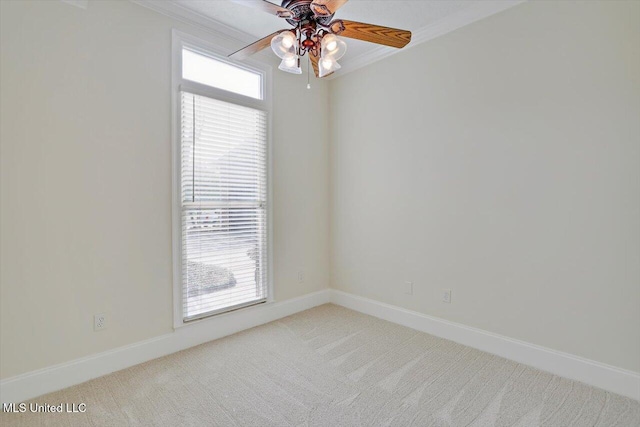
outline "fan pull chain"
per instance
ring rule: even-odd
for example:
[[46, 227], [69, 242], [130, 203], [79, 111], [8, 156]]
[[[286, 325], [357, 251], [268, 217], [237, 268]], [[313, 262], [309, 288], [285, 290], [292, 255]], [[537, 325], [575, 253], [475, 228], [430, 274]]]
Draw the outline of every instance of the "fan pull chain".
[[308, 61], [307, 70], [307, 89], [311, 90], [310, 79], [310, 57], [310, 53], [308, 53], [307, 56]]

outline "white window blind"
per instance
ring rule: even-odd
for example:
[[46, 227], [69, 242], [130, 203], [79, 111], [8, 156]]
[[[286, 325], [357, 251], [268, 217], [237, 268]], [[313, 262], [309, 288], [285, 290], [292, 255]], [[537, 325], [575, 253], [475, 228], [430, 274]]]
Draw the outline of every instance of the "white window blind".
[[265, 301], [267, 297], [267, 170], [266, 155], [267, 133], [267, 112], [181, 91], [181, 189], [182, 231], [182, 284], [183, 322]]

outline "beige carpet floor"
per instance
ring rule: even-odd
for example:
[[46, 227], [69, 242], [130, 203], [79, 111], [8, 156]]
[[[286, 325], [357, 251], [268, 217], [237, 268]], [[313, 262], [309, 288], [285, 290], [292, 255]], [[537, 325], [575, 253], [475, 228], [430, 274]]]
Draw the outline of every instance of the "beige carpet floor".
[[133, 425], [156, 426], [549, 426], [640, 426], [640, 402], [556, 376], [442, 339], [333, 305], [324, 305], [241, 333], [146, 363], [36, 399], [40, 403], [86, 403], [88, 410], [83, 414], [1, 414], [1, 426], [120, 426]]

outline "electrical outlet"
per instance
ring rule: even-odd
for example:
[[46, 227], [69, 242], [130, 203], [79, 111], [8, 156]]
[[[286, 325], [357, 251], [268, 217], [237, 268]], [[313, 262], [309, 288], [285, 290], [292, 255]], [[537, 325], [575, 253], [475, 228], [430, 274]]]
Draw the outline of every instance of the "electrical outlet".
[[298, 283], [303, 283], [305, 278], [304, 276], [304, 272], [303, 271], [299, 271], [298, 274]]
[[98, 314], [94, 315], [94, 331], [97, 331], [102, 330], [106, 328], [106, 320], [107, 322], [106, 314], [102, 313], [104, 314]]
[[411, 295], [413, 294], [413, 282], [409, 281], [405, 281], [404, 284], [404, 294]]
[[444, 289], [443, 292], [442, 297], [442, 301], [445, 303], [451, 303], [451, 290], [449, 289]]

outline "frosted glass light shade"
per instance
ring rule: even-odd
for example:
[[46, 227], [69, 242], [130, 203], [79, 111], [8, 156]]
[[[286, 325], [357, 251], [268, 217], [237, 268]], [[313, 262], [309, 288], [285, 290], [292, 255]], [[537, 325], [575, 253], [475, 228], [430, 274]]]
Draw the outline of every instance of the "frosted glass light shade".
[[295, 34], [291, 31], [283, 31], [272, 38], [271, 43], [271, 47], [274, 53], [279, 57], [283, 59], [292, 55], [296, 55], [296, 50], [295, 46], [296, 42], [296, 38]]
[[288, 72], [294, 74], [302, 74], [301, 68], [299, 64], [299, 58], [296, 56], [289, 56], [284, 58], [283, 59], [278, 68], [283, 71]]
[[321, 58], [319, 62], [318, 61], [319, 72], [318, 76], [321, 78], [327, 75], [340, 69], [341, 67], [335, 59], [328, 57], [330, 58]]
[[336, 60], [338, 60], [343, 57], [346, 52], [347, 46], [345, 42], [333, 34], [327, 34], [322, 38], [321, 45], [321, 57], [330, 57]]

